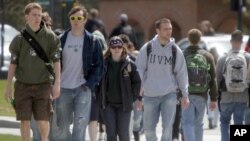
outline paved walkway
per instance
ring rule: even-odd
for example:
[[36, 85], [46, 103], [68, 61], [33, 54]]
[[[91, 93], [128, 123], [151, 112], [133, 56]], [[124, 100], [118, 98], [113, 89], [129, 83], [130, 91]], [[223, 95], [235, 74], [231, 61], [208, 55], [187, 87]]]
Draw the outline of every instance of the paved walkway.
[[[19, 128], [19, 122], [16, 122], [15, 118], [13, 117], [6, 117], [0, 116], [0, 134], [8, 134], [20, 136], [20, 132], [18, 126]], [[217, 128], [212, 130], [208, 129], [208, 121], [206, 116], [204, 119], [204, 140], [202, 141], [220, 141], [220, 131], [218, 127]], [[161, 132], [161, 123], [159, 123], [157, 127], [157, 132], [158, 140], [160, 140]], [[141, 141], [145, 141], [145, 135], [141, 135]], [[87, 134], [86, 139], [87, 137], [86, 141], [89, 141], [88, 132], [87, 130], [86, 136]], [[133, 140], [132, 138], [131, 140]]]

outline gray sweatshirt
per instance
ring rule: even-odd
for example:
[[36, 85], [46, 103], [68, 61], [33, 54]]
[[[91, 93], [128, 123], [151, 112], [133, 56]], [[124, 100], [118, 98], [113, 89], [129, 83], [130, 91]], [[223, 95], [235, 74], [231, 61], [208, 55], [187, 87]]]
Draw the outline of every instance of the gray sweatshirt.
[[[181, 91], [183, 96], [187, 96], [188, 94], [188, 79], [187, 68], [186, 64], [185, 59], [181, 50], [179, 47], [177, 47], [175, 68], [174, 69], [175, 75], [173, 74], [172, 69], [172, 47], [175, 43], [174, 39], [172, 38], [171, 38], [169, 43], [163, 47], [161, 45], [158, 39], [158, 38], [157, 34], [151, 41], [152, 45], [151, 54], [150, 52], [148, 60], [147, 58], [147, 44], [146, 44], [141, 48], [136, 60], [136, 64], [142, 81], [144, 91], [144, 95], [151, 97], [162, 96], [175, 92], [178, 87]], [[148, 68], [146, 71], [146, 67], [148, 63]]]
[[[247, 88], [244, 92], [234, 93], [229, 92], [225, 91], [222, 91], [221, 96], [221, 101], [219, 102], [223, 103], [240, 102], [248, 102], [248, 90]], [[221, 87], [221, 83], [223, 78], [224, 71], [224, 67], [226, 59], [227, 56], [225, 55], [220, 57], [217, 63], [216, 69], [216, 73], [218, 89], [222, 88]], [[249, 53], [245, 53], [245, 56], [246, 58], [248, 64], [250, 60], [250, 55]], [[231, 49], [236, 51], [238, 51], [235, 49]], [[249, 69], [249, 66], [248, 67]]]

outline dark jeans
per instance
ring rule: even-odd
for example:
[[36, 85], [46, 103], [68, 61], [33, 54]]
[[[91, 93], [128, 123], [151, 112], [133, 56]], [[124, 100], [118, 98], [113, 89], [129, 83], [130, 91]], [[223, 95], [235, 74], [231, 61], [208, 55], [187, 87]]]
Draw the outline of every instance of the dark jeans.
[[131, 110], [130, 112], [124, 112], [122, 106], [115, 106], [107, 105], [107, 106], [103, 111], [104, 122], [106, 126], [107, 137], [107, 141], [117, 141], [117, 134], [119, 138], [119, 141], [130, 141], [129, 132], [129, 127], [131, 114]]
[[177, 104], [176, 107], [176, 111], [175, 120], [173, 126], [172, 138], [174, 139], [178, 139], [179, 138], [180, 128], [181, 113], [181, 104]]

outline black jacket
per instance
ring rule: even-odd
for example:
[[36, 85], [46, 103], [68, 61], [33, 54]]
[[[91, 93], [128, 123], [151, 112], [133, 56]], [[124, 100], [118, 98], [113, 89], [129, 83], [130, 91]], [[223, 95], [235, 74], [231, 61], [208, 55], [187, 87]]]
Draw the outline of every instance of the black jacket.
[[[135, 64], [134, 63], [129, 57], [125, 57], [127, 58], [122, 60], [122, 64], [120, 76], [121, 93], [122, 97], [122, 103], [123, 111], [131, 111], [132, 109], [134, 100], [138, 98], [140, 92], [141, 84], [141, 80]], [[108, 85], [108, 71], [109, 59], [106, 59], [105, 62], [105, 66], [106, 70], [102, 79], [100, 86], [100, 90], [99, 101], [101, 105], [102, 108], [105, 108], [107, 104], [106, 99]]]

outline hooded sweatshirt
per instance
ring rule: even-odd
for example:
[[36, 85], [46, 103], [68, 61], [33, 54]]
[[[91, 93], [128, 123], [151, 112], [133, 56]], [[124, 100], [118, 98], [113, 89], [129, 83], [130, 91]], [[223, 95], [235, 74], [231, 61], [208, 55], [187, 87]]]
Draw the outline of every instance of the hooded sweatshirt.
[[163, 96], [167, 94], [174, 93], [176, 93], [176, 89], [179, 88], [181, 91], [183, 96], [187, 96], [188, 94], [188, 76], [186, 63], [182, 52], [180, 48], [175, 45], [176, 47], [176, 62], [174, 70], [175, 74], [173, 74], [172, 67], [172, 48], [175, 43], [174, 39], [172, 37], [170, 40], [163, 48], [161, 44], [160, 43], [158, 38], [158, 34], [150, 41], [152, 45], [152, 47], [151, 52], [147, 58], [147, 43], [141, 48], [136, 60], [136, 64], [141, 78], [143, 83], [144, 95], [150, 97]]

